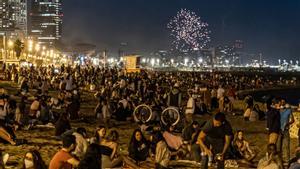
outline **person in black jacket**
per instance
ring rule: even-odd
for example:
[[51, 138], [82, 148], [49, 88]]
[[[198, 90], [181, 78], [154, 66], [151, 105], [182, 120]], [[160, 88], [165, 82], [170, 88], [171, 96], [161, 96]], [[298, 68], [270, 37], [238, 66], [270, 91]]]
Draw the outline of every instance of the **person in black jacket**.
[[65, 131], [66, 133], [66, 131], [71, 129], [71, 126], [69, 120], [69, 114], [65, 112], [66, 113], [61, 114], [60, 118], [58, 120], [55, 125], [55, 136], [61, 136]]
[[78, 169], [101, 169], [101, 150], [100, 145], [93, 143], [94, 144], [90, 144], [83, 159], [81, 160], [79, 164]]
[[280, 129], [280, 114], [279, 110], [276, 109], [276, 106], [278, 102], [276, 99], [272, 99], [271, 104], [269, 101], [267, 104], [267, 110], [268, 108], [267, 115], [267, 128], [269, 132], [269, 144], [276, 144], [279, 135]]

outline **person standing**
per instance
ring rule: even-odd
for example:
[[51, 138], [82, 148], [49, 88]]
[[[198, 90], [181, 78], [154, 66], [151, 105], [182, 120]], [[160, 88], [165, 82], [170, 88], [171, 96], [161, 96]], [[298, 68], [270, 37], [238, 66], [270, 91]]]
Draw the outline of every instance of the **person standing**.
[[193, 96], [192, 91], [188, 91], [189, 98], [187, 104], [185, 112], [186, 120], [187, 122], [191, 122], [193, 117], [193, 115], [195, 111], [195, 105], [196, 107], [195, 102], [195, 100]]
[[277, 148], [281, 155], [284, 162], [288, 162], [290, 159], [290, 138], [289, 133], [290, 125], [294, 123], [294, 116], [293, 116], [291, 108], [289, 104], [286, 104], [284, 99], [281, 100], [280, 120], [280, 131], [277, 144]]
[[182, 94], [179, 88], [179, 83], [177, 82], [174, 86], [172, 90], [170, 92], [168, 96], [168, 106], [173, 106], [179, 108], [181, 106]]
[[226, 117], [224, 113], [217, 113], [212, 120], [209, 120], [204, 126], [198, 137], [198, 141], [197, 142], [200, 146], [202, 150], [204, 150], [203, 158], [202, 156], [201, 168], [203, 169], [207, 169], [208, 167], [208, 157], [215, 157], [217, 162], [217, 168], [220, 169], [224, 169], [224, 159], [226, 158], [226, 154], [228, 149], [230, 145], [230, 141], [233, 134], [231, 125], [230, 124], [226, 119]]
[[217, 99], [219, 99], [219, 100], [225, 96], [225, 90], [222, 85], [220, 85], [217, 91]]
[[267, 128], [269, 132], [269, 144], [276, 144], [277, 142], [280, 131], [280, 113], [277, 108], [278, 108], [278, 101], [275, 99], [274, 99], [270, 102], [272, 103], [267, 103]]

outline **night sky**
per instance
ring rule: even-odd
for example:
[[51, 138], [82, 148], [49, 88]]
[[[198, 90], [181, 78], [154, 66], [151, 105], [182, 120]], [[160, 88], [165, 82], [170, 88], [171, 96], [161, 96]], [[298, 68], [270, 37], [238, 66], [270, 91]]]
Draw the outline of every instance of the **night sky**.
[[63, 26], [63, 38], [65, 43], [73, 43], [82, 42], [95, 44], [99, 50], [107, 49], [112, 53], [116, 53], [120, 47], [120, 43], [124, 42], [129, 43], [125, 50], [132, 52], [144, 54], [153, 51], [170, 49], [170, 40], [169, 33], [166, 26], [169, 21], [182, 7], [193, 11], [202, 18], [202, 20], [208, 23], [211, 31], [212, 45], [227, 44], [233, 43], [235, 39], [240, 39], [244, 41], [245, 51], [248, 53], [263, 53], [264, 59], [271, 61], [275, 61], [279, 58], [292, 59], [300, 59], [300, 0], [291, 0], [287, 1], [279, 0], [63, 0], [64, 21]]

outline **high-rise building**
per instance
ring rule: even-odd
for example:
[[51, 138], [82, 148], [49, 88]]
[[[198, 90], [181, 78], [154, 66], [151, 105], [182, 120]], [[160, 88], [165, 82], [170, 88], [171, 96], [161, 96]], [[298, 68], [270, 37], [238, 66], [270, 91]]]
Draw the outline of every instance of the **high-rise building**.
[[27, 32], [27, 5], [26, 0], [1, 0], [0, 3], [0, 27], [1, 31], [8, 31], [6, 30], [12, 31], [17, 29], [20, 30], [24, 31], [25, 35]]
[[0, 0], [0, 48], [3, 48], [4, 44], [4, 39], [13, 39], [11, 40], [18, 39], [24, 39], [27, 35], [27, 1], [25, 0]]
[[30, 36], [38, 40], [39, 42], [48, 44], [49, 45], [54, 45], [61, 40], [62, 32], [62, 16], [63, 18], [62, 9], [62, 0], [30, 0], [28, 9], [29, 11], [29, 36]]
[[7, 30], [11, 30], [15, 29], [16, 22], [17, 20], [17, 16], [16, 12], [17, 12], [18, 5], [16, 0], [1, 0], [0, 5], [0, 19], [1, 17], [0, 23], [0, 27], [2, 31]]

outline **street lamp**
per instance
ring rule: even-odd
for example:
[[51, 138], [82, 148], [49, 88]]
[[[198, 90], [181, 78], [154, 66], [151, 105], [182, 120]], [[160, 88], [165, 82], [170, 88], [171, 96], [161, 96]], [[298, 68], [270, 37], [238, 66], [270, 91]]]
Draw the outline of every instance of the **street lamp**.
[[198, 58], [200, 59], [198, 60], [201, 65], [203, 63], [203, 59], [202, 58]]
[[8, 46], [9, 48], [13, 47], [14, 44], [12, 40], [9, 40], [8, 42]]
[[227, 59], [225, 60], [226, 66], [229, 66], [229, 60]]
[[9, 55], [7, 56], [11, 58], [12, 56], [10, 55], [13, 55], [11, 51], [12, 48], [14, 44], [12, 40], [8, 40], [7, 44], [8, 42], [7, 46], [8, 44], [8, 53]]
[[29, 40], [28, 43], [28, 51], [31, 52], [32, 52], [33, 45], [33, 41], [31, 40]]
[[152, 67], [153, 67], [155, 63], [155, 59], [153, 58], [152, 57], [151, 62]]
[[186, 66], [189, 60], [190, 59], [186, 58], [184, 60], [184, 65]]
[[37, 53], [40, 49], [40, 45], [38, 44], [36, 44], [35, 49]]

